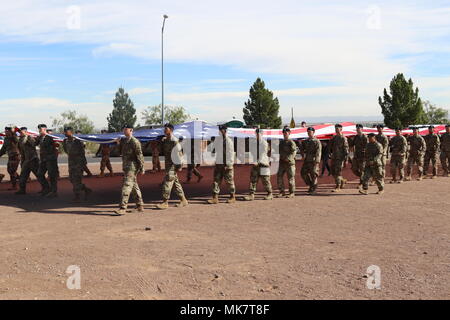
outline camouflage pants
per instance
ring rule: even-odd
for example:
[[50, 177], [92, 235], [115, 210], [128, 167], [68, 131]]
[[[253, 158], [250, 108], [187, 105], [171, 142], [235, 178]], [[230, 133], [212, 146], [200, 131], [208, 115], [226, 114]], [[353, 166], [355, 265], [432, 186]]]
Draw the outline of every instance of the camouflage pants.
[[377, 185], [380, 191], [384, 189], [384, 182], [383, 171], [382, 166], [375, 165], [369, 166], [371, 165], [367, 165], [364, 170], [364, 172], [362, 176], [362, 182], [363, 188], [364, 190], [368, 190], [370, 180], [373, 179]]
[[169, 200], [170, 198], [171, 192], [173, 187], [175, 187], [175, 191], [177, 195], [180, 199], [185, 197], [184, 192], [181, 184], [179, 180], [175, 166], [171, 166], [165, 169], [165, 177], [163, 182], [162, 191], [162, 196], [164, 201]]
[[365, 163], [365, 159], [363, 158], [358, 158], [354, 157], [352, 160], [352, 166], [351, 168], [354, 175], [360, 178], [361, 178], [364, 171]]
[[106, 168], [111, 172], [113, 171], [110, 160], [110, 157], [108, 156], [103, 155], [101, 161], [100, 165], [100, 169], [102, 173], [105, 171], [105, 167]]
[[21, 190], [25, 191], [26, 189], [26, 184], [29, 178], [31, 173], [33, 173], [37, 178], [38, 176], [39, 162], [38, 158], [35, 158], [35, 159], [28, 161], [23, 162], [21, 166], [21, 171], [19, 179], [19, 186]]
[[309, 162], [304, 162], [304, 163], [301, 170], [301, 175], [307, 186], [311, 187], [310, 188], [315, 190], [317, 188], [319, 171], [319, 163], [308, 161]]
[[73, 191], [75, 195], [80, 196], [81, 192], [86, 190], [86, 186], [82, 183], [82, 179], [84, 170], [84, 165], [69, 165], [69, 179], [73, 186]]
[[419, 176], [422, 176], [423, 174], [424, 158], [422, 155], [410, 155], [408, 159], [406, 171], [406, 175], [409, 176], [411, 176], [413, 167], [415, 165], [417, 165]]
[[126, 209], [129, 202], [130, 196], [133, 196], [136, 204], [139, 206], [143, 206], [143, 201], [142, 194], [137, 181], [137, 172], [134, 170], [128, 170], [124, 171], [122, 191], [121, 190], [121, 195], [120, 208]]
[[17, 172], [18, 167], [20, 163], [20, 158], [19, 154], [12, 155], [12, 154], [8, 156], [7, 171], [9, 173], [12, 185], [15, 186], [16, 186], [19, 176]]
[[227, 166], [219, 164], [218, 163], [215, 167], [214, 172], [214, 181], [212, 185], [212, 190], [213, 194], [219, 194], [220, 192], [220, 186], [222, 182], [224, 179], [229, 188], [230, 193], [233, 194], [236, 192], [234, 180], [234, 169], [233, 167], [227, 168]]
[[440, 158], [443, 171], [444, 171], [444, 174], [448, 174], [450, 171], [450, 151], [446, 151], [448, 152], [441, 152]]
[[438, 162], [439, 154], [436, 152], [426, 152], [424, 160], [424, 174], [426, 175], [428, 171], [430, 163], [431, 161], [432, 167], [432, 175], [435, 176], [438, 174]]
[[335, 180], [336, 186], [340, 186], [343, 181], [342, 171], [344, 164], [345, 159], [332, 159], [331, 162], [331, 172]]
[[[46, 161], [42, 161], [39, 163], [38, 174], [38, 179], [44, 191], [45, 190], [49, 190], [52, 192], [57, 192], [57, 180], [59, 176], [59, 172], [58, 167], [57, 160], [44, 160]], [[47, 172], [50, 182], [50, 184], [47, 180], [45, 176]]]
[[386, 169], [387, 159], [387, 155], [383, 155], [381, 158], [382, 166], [382, 175], [384, 179], [386, 175]]
[[250, 194], [254, 194], [256, 192], [258, 180], [261, 179], [262, 182], [266, 192], [268, 193], [272, 193], [272, 187], [270, 178], [270, 174], [261, 174], [261, 168], [264, 172], [264, 170], [270, 170], [270, 168], [269, 167], [265, 167], [258, 165], [253, 165], [251, 170], [250, 181]]
[[296, 169], [295, 164], [291, 164], [282, 162], [280, 162], [277, 174], [277, 180], [278, 188], [283, 194], [285, 190], [284, 179], [284, 175], [287, 175], [289, 187], [289, 193], [291, 194], [295, 193], [296, 188], [295, 181], [295, 177]]
[[195, 176], [199, 177], [201, 176], [200, 171], [196, 168], [200, 167], [200, 164], [188, 164], [187, 169], [187, 179], [189, 182], [192, 178], [192, 174], [196, 175]]
[[405, 164], [406, 160], [404, 155], [392, 155], [390, 162], [391, 170], [391, 174], [394, 180], [396, 180], [397, 174], [398, 172], [400, 180], [403, 180], [405, 172], [404, 173]]

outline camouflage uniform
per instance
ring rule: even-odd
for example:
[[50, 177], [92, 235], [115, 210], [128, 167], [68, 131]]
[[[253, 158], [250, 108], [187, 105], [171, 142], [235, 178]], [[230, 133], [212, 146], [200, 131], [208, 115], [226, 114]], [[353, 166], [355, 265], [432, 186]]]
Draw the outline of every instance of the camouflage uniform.
[[[38, 179], [42, 187], [44, 193], [48, 192], [57, 193], [57, 181], [59, 174], [57, 159], [57, 153], [55, 149], [55, 140], [48, 134], [44, 136], [39, 136], [36, 140], [36, 144], [39, 145], [40, 151], [40, 159], [38, 173]], [[46, 172], [48, 174], [50, 185], [45, 176]]]
[[39, 160], [36, 149], [36, 142], [34, 138], [30, 135], [26, 135], [19, 137], [19, 144], [18, 144], [21, 156], [21, 171], [19, 179], [19, 185], [20, 191], [25, 192], [26, 190], [26, 184], [29, 178], [31, 171], [38, 178]]
[[165, 177], [163, 182], [162, 191], [162, 195], [164, 202], [170, 199], [171, 192], [173, 187], [175, 187], [175, 191], [177, 195], [181, 200], [185, 198], [183, 189], [178, 177], [177, 172], [182, 166], [181, 158], [182, 154], [181, 146], [177, 138], [173, 134], [170, 138], [164, 137], [161, 142], [161, 147], [162, 151], [165, 161]]
[[319, 166], [321, 158], [321, 153], [322, 147], [321, 143], [317, 138], [313, 137], [302, 141], [302, 153], [304, 156], [304, 162], [301, 171], [301, 175], [307, 186], [309, 186], [309, 192], [314, 192], [317, 188], [317, 180], [319, 173]]
[[13, 189], [15, 189], [17, 184], [18, 176], [17, 170], [20, 163], [20, 155], [18, 147], [18, 138], [14, 132], [13, 136], [6, 136], [4, 139], [4, 143], [0, 151], [0, 157], [7, 153], [8, 153], [7, 173], [9, 173]]
[[373, 179], [376, 183], [380, 191], [384, 190], [384, 186], [383, 167], [382, 158], [384, 154], [384, 147], [380, 143], [376, 142], [373, 143], [369, 142], [366, 147], [366, 156], [365, 154], [366, 163], [362, 179], [363, 190], [368, 190], [370, 180]]
[[393, 178], [393, 181], [396, 181], [397, 173], [398, 171], [400, 180], [401, 182], [404, 178], [404, 169], [406, 160], [406, 156], [408, 148], [408, 143], [405, 137], [400, 135], [401, 136], [395, 136], [390, 140], [391, 156], [390, 167], [391, 165], [391, 174]]
[[362, 175], [364, 171], [365, 161], [365, 155], [366, 147], [368, 142], [367, 138], [368, 137], [364, 134], [354, 136], [352, 139], [349, 139], [349, 145], [353, 150], [354, 155], [353, 156], [351, 169], [354, 174], [361, 179]]
[[295, 184], [296, 162], [297, 146], [293, 140], [290, 139], [286, 140], [284, 139], [279, 142], [279, 147], [280, 159], [279, 166], [277, 174], [277, 183], [281, 194], [284, 194], [285, 190], [284, 181], [284, 175], [286, 174], [288, 179], [289, 187], [289, 194], [294, 194], [296, 189]]
[[433, 133], [434, 134], [429, 134], [424, 137], [424, 139], [426, 143], [426, 149], [424, 163], [424, 174], [426, 175], [428, 171], [430, 162], [432, 163], [432, 173], [433, 177], [437, 176], [438, 172], [438, 161], [440, 150], [440, 139], [438, 135]]
[[441, 137], [441, 154], [440, 158], [443, 171], [444, 171], [444, 175], [448, 175], [450, 171], [450, 134], [448, 133], [444, 133]]
[[73, 191], [77, 199], [80, 195], [82, 191], [86, 192], [87, 190], [86, 186], [82, 183], [82, 179], [85, 166], [87, 165], [87, 161], [85, 155], [85, 148], [83, 142], [78, 139], [74, 138], [70, 138], [66, 137], [63, 142], [63, 150], [67, 153], [68, 159], [69, 179], [73, 186]]
[[256, 192], [258, 180], [261, 179], [266, 192], [269, 194], [272, 194], [272, 187], [270, 177], [270, 163], [268, 153], [269, 155], [269, 144], [265, 139], [261, 138], [258, 140], [254, 139], [255, 145], [250, 148], [254, 161], [251, 171], [250, 180], [250, 196], [254, 195]]
[[342, 135], [336, 135], [330, 140], [329, 144], [331, 153], [331, 168], [332, 174], [335, 180], [336, 185], [336, 189], [340, 189], [346, 181], [342, 176], [342, 171], [344, 163], [348, 155], [349, 151], [349, 147], [347, 138]]
[[101, 156], [100, 171], [101, 171], [100, 175], [103, 176], [106, 167], [108, 169], [111, 174], [113, 171], [112, 166], [110, 160], [111, 145], [109, 144], [101, 144], [100, 147]]
[[229, 188], [230, 194], [235, 194], [236, 190], [234, 180], [234, 144], [233, 139], [228, 136], [220, 136], [215, 139], [214, 143], [214, 147], [216, 154], [216, 162], [214, 172], [214, 181], [212, 185], [212, 191], [213, 195], [218, 195], [220, 192], [220, 187], [222, 180], [226, 180], [225, 181]]
[[409, 137], [409, 141], [410, 147], [407, 165], [406, 172], [409, 181], [410, 177], [411, 179], [412, 168], [415, 163], [418, 168], [419, 178], [422, 178], [423, 172], [424, 159], [424, 155], [426, 150], [426, 144], [424, 138], [419, 135], [416, 136], [414, 135]]
[[376, 137], [377, 142], [381, 144], [383, 149], [383, 154], [381, 159], [382, 165], [382, 170], [383, 178], [384, 178], [386, 174], [386, 169], [385, 171], [387, 160], [387, 158], [389, 146], [389, 140], [386, 135], [382, 134], [377, 134]]
[[121, 138], [119, 144], [119, 150], [122, 157], [122, 166], [124, 175], [121, 196], [120, 209], [126, 209], [131, 195], [133, 195], [137, 206], [142, 208], [143, 202], [142, 194], [137, 181], [137, 175], [144, 172], [144, 159], [141, 144], [135, 137], [132, 136], [128, 138], [126, 137]]

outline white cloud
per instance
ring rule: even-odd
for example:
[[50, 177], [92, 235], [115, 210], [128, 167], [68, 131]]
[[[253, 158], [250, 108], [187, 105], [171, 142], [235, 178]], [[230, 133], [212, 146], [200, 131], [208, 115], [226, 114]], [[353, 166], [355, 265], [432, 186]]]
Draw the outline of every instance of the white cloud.
[[144, 94], [157, 92], [158, 90], [150, 88], [134, 88], [132, 89], [131, 89], [127, 92], [131, 95], [139, 95]]

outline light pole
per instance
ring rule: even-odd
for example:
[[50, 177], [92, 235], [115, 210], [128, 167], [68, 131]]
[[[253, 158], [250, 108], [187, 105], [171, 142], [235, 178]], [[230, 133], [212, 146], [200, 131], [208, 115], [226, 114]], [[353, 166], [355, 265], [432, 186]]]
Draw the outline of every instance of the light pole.
[[168, 17], [168, 15], [164, 15], [163, 18], [164, 18], [162, 27], [161, 46], [161, 71], [162, 91], [162, 96], [161, 111], [162, 121], [162, 125], [164, 125], [164, 34], [165, 22]]

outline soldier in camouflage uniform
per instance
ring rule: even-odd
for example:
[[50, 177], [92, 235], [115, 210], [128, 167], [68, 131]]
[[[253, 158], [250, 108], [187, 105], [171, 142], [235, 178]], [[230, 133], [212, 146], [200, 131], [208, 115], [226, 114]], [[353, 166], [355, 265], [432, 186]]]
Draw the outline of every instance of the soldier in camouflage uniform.
[[386, 172], [386, 166], [388, 153], [389, 147], [389, 140], [387, 136], [383, 134], [384, 125], [377, 125], [378, 135], [377, 133], [376, 138], [377, 142], [381, 144], [383, 148], [383, 155], [381, 159], [382, 163], [382, 168], [383, 178], [385, 178]]
[[85, 147], [82, 141], [74, 137], [73, 133], [73, 129], [70, 127], [65, 127], [64, 131], [66, 138], [64, 139], [62, 144], [64, 152], [68, 155], [68, 159], [69, 179], [73, 186], [73, 191], [75, 196], [73, 200], [75, 202], [80, 202], [81, 193], [84, 192], [85, 194], [85, 200], [92, 191], [92, 190], [86, 187], [82, 182], [83, 175], [84, 169], [87, 163], [85, 155]]
[[18, 175], [17, 170], [20, 163], [20, 155], [18, 145], [18, 138], [15, 133], [11, 127], [5, 127], [5, 136], [4, 143], [0, 151], [0, 157], [7, 153], [8, 155], [7, 171], [10, 176], [11, 186], [10, 190], [16, 190], [17, 188]]
[[123, 131], [125, 136], [118, 140], [118, 146], [120, 153], [122, 156], [123, 180], [120, 207], [115, 213], [119, 215], [123, 215], [127, 213], [127, 208], [130, 196], [134, 196], [136, 205], [136, 211], [140, 212], [144, 212], [142, 194], [138, 184], [137, 177], [140, 174], [144, 174], [144, 158], [140, 141], [133, 136], [133, 126], [129, 125], [125, 125]]
[[356, 127], [357, 131], [357, 135], [350, 139], [349, 140], [349, 148], [353, 151], [352, 168], [351, 166], [352, 171], [356, 176], [360, 178], [360, 185], [362, 184], [361, 179], [362, 175], [364, 171], [365, 159], [365, 150], [368, 142], [367, 137], [362, 131], [363, 127], [361, 124], [357, 124]]
[[19, 191], [15, 193], [18, 195], [22, 195], [26, 194], [26, 184], [30, 176], [31, 172], [38, 178], [39, 160], [36, 149], [36, 142], [34, 138], [30, 135], [28, 135], [27, 128], [23, 126], [20, 130], [20, 135], [18, 145], [21, 156], [21, 171], [19, 179]]
[[342, 171], [345, 159], [347, 158], [349, 151], [349, 147], [347, 139], [342, 133], [342, 125], [336, 123], [335, 128], [336, 133], [330, 141], [329, 144], [331, 155], [331, 169], [333, 177], [334, 177], [336, 186], [333, 192], [340, 192], [343, 188], [346, 182], [342, 175]]
[[407, 176], [405, 180], [407, 181], [411, 181], [411, 177], [413, 165], [416, 164], [418, 168], [418, 173], [419, 175], [417, 180], [422, 180], [423, 176], [424, 155], [426, 151], [426, 143], [422, 136], [420, 136], [416, 127], [413, 127], [413, 135], [409, 139], [410, 148], [409, 153], [406, 171]]
[[174, 186], [177, 195], [180, 199], [180, 203], [176, 207], [183, 207], [188, 205], [188, 202], [186, 198], [181, 184], [178, 177], [177, 172], [182, 170], [182, 149], [178, 139], [173, 135], [174, 127], [170, 124], [166, 124], [164, 128], [165, 137], [162, 139], [161, 144], [162, 151], [165, 161], [165, 177], [163, 182], [162, 191], [163, 202], [156, 207], [162, 210], [169, 208], [169, 201], [172, 189]]
[[441, 154], [440, 158], [443, 171], [443, 176], [447, 176], [446, 177], [450, 176], [450, 124], [447, 124], [445, 128], [446, 128], [446, 132], [441, 136]]
[[307, 129], [308, 139], [302, 141], [302, 153], [304, 161], [301, 171], [301, 175], [306, 184], [309, 188], [308, 193], [313, 194], [316, 192], [317, 188], [320, 161], [321, 159], [321, 154], [322, 146], [320, 141], [314, 136], [316, 130], [312, 126]]
[[424, 175], [428, 175], [427, 174], [429, 167], [431, 161], [432, 164], [432, 179], [436, 179], [438, 172], [438, 161], [440, 150], [440, 146], [441, 144], [439, 136], [434, 132], [434, 126], [429, 126], [429, 134], [424, 137], [426, 144], [426, 149], [424, 163]]
[[230, 193], [230, 197], [227, 202], [232, 203], [236, 202], [235, 194], [236, 190], [234, 180], [234, 143], [232, 138], [227, 135], [227, 126], [224, 125], [219, 126], [220, 136], [214, 140], [214, 146], [216, 158], [216, 162], [214, 170], [214, 181], [212, 187], [212, 199], [207, 201], [210, 204], [218, 204], [219, 200], [220, 186], [224, 179], [229, 188]]
[[[291, 131], [286, 125], [283, 130], [283, 139], [279, 143], [279, 151], [280, 157], [279, 166], [277, 174], [277, 182], [279, 190], [279, 194], [278, 197], [294, 198], [296, 189], [295, 184], [296, 162], [297, 146], [295, 142], [289, 138]], [[285, 193], [284, 179], [284, 175], [287, 175], [289, 186], [289, 193], [287, 196]]]
[[[395, 131], [396, 135], [391, 139], [389, 144], [391, 151], [391, 160], [390, 162], [392, 179], [390, 183], [402, 183], [404, 179], [404, 169], [406, 160], [406, 156], [408, 148], [408, 143], [406, 139], [402, 134], [402, 130], [400, 128], [396, 128]], [[397, 173], [399, 173], [399, 180], [397, 180]]]
[[[55, 142], [53, 138], [47, 133], [47, 127], [44, 123], [38, 126], [40, 136], [36, 139], [36, 143], [39, 147], [40, 151], [40, 159], [38, 173], [38, 179], [42, 187], [41, 195], [51, 198], [57, 197], [57, 181], [59, 174], [57, 159], [57, 153], [55, 149]], [[46, 172], [48, 174], [50, 185], [46, 178]]]
[[378, 142], [374, 133], [370, 133], [368, 136], [368, 142], [365, 155], [366, 161], [364, 172], [362, 178], [362, 188], [358, 191], [362, 194], [367, 195], [368, 193], [369, 182], [372, 178], [377, 185], [379, 190], [376, 194], [380, 194], [384, 193], [384, 184], [383, 169], [382, 158], [384, 154], [384, 147]]
[[251, 170], [250, 181], [250, 192], [249, 196], [245, 197], [244, 200], [249, 201], [253, 201], [256, 192], [258, 180], [261, 179], [267, 194], [264, 198], [264, 200], [272, 200], [273, 198], [271, 181], [270, 180], [270, 164], [269, 155], [270, 151], [268, 142], [262, 138], [262, 131], [258, 128], [255, 130], [256, 138], [254, 141], [250, 141], [250, 152], [252, 156], [254, 163]]

